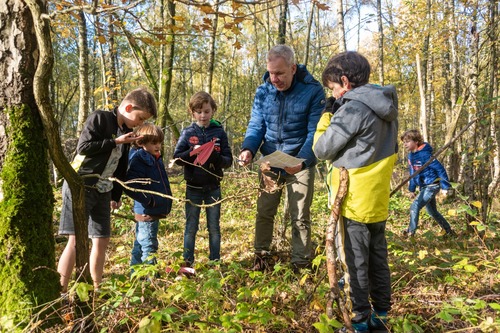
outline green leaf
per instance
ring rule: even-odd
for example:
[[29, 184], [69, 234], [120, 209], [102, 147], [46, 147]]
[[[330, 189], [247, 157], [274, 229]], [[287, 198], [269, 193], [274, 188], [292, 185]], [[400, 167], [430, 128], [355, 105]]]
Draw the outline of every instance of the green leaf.
[[488, 304], [491, 308], [495, 310], [500, 311], [500, 304], [496, 303], [488, 303]]
[[146, 317], [142, 318], [139, 324], [139, 328], [137, 332], [140, 333], [160, 333], [161, 327], [161, 325], [160, 320], [158, 320], [154, 318], [153, 318]]
[[441, 319], [447, 322], [450, 322], [454, 320], [454, 317], [447, 311], [445, 310], [443, 310], [437, 314], [436, 317]]
[[89, 299], [89, 292], [93, 290], [93, 286], [89, 284], [82, 282], [76, 284], [76, 288], [75, 290], [78, 297], [82, 302], [87, 302]]

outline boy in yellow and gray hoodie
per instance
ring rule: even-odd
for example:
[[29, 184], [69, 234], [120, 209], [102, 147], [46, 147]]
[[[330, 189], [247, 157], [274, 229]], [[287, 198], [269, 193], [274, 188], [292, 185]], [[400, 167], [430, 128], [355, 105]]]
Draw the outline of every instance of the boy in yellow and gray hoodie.
[[339, 167], [345, 167], [349, 173], [349, 182], [347, 195], [342, 206], [339, 224], [339, 234], [336, 241], [340, 259], [347, 268], [344, 277], [348, 305], [352, 313], [352, 325], [356, 332], [387, 332], [386, 317], [391, 307], [391, 291], [390, 272], [387, 259], [387, 245], [385, 235], [385, 228], [388, 212], [390, 189], [390, 181], [394, 164], [397, 158], [398, 105], [396, 92], [393, 86], [384, 87], [368, 84], [370, 73], [370, 66], [366, 58], [356, 52], [344, 52], [331, 58], [322, 75], [323, 84], [332, 90], [334, 100], [330, 99], [330, 107], [325, 110], [318, 124], [314, 139], [313, 150], [318, 159], [330, 161], [328, 180], [331, 202], [335, 197], [339, 182]]

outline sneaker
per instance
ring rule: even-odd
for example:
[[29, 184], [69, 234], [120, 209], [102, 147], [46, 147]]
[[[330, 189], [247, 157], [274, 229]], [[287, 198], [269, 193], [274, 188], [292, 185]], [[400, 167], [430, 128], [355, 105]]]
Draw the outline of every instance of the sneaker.
[[415, 233], [415, 231], [411, 231], [411, 233], [408, 229], [404, 229], [402, 232], [403, 237], [408, 238], [414, 237]]
[[366, 322], [361, 323], [353, 324], [352, 325], [353, 331], [348, 330], [346, 327], [344, 327], [334, 332], [339, 333], [347, 333], [351, 332], [358, 333], [369, 333], [371, 332]]
[[383, 311], [373, 311], [370, 318], [368, 325], [371, 333], [387, 333], [389, 332], [387, 326], [387, 312]]

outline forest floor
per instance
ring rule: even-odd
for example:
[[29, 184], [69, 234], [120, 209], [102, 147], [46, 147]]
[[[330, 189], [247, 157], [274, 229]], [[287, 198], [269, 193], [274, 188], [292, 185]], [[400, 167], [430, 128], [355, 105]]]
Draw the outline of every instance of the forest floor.
[[[182, 261], [184, 221], [184, 183], [180, 174], [171, 174], [170, 179], [174, 196], [181, 200], [174, 203], [171, 214], [160, 223], [158, 265], [141, 268], [131, 277], [129, 271], [130, 253], [134, 238], [134, 222], [129, 199], [125, 200], [123, 206], [113, 217], [113, 235], [105, 268], [104, 282], [98, 294], [92, 293], [90, 285], [80, 282], [71, 284], [70, 301], [63, 309], [53, 312], [66, 322], [44, 328], [45, 332], [88, 332], [92, 326], [95, 332], [333, 332], [342, 322], [340, 311], [330, 320], [325, 313], [330, 290], [326, 268], [325, 234], [329, 213], [325, 186], [317, 178], [312, 213], [313, 218], [312, 237], [317, 246], [313, 269], [294, 273], [289, 264], [289, 252], [290, 227], [284, 216], [282, 207], [278, 212], [274, 238], [274, 267], [268, 272], [255, 272], [251, 270], [253, 263], [253, 242], [257, 192], [257, 174], [252, 172], [227, 172], [222, 185], [223, 195], [227, 200], [222, 203], [221, 226], [222, 239], [221, 262], [214, 263], [208, 260], [208, 237], [204, 213], [201, 218], [196, 244], [196, 275], [191, 278], [176, 279], [176, 274], [166, 274], [166, 267], [178, 270]], [[481, 232], [468, 231], [465, 211], [472, 211], [477, 203], [470, 202], [458, 194], [443, 201], [438, 207], [459, 235], [454, 239], [444, 239], [437, 225], [424, 211], [421, 215], [420, 228], [413, 239], [404, 238], [401, 231], [407, 226], [410, 202], [401, 191], [391, 198], [390, 213], [387, 225], [387, 236], [392, 279], [393, 307], [389, 315], [390, 332], [500, 332], [500, 225], [499, 210], [493, 210], [486, 224], [472, 223]], [[66, 242], [58, 237], [56, 256], [60, 254]], [[85, 303], [86, 295], [94, 296]], [[61, 208], [58, 200], [55, 211]]]

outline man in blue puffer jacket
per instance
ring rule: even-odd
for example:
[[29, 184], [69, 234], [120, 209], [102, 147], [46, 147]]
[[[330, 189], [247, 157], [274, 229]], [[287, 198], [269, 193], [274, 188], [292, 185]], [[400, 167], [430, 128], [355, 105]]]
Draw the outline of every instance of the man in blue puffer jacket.
[[[285, 45], [277, 45], [267, 53], [267, 71], [263, 77], [264, 83], [258, 87], [255, 96], [251, 116], [239, 158], [239, 165], [244, 166], [250, 163], [259, 150], [264, 157], [278, 150], [304, 160], [302, 163], [282, 169], [271, 168], [273, 172], [265, 174], [278, 182], [278, 185], [286, 185], [289, 211], [292, 222], [292, 248], [291, 261], [292, 267], [296, 270], [310, 266], [312, 253], [311, 244], [311, 230], [310, 209], [314, 187], [314, 167], [316, 159], [312, 149], [313, 138], [317, 124], [325, 105], [325, 96], [322, 86], [307, 70], [305, 66], [296, 64], [293, 50]], [[281, 198], [282, 187], [271, 193], [262, 190], [264, 187], [261, 176], [261, 192], [258, 198], [254, 248], [255, 252], [254, 270], [264, 270], [267, 266], [266, 258], [269, 253], [273, 237], [274, 219]]]

